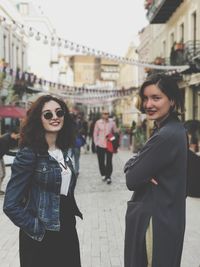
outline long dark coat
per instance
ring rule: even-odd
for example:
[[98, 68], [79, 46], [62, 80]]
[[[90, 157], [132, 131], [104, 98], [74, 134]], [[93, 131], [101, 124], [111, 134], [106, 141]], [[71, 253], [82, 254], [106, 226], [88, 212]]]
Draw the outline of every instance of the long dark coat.
[[[170, 116], [155, 130], [153, 134], [136, 157], [131, 158], [126, 164], [124, 170], [126, 174], [126, 183], [129, 190], [134, 191], [133, 197], [128, 203], [126, 218], [125, 249], [125, 267], [147, 267], [145, 239], [147, 228], [151, 218], [152, 220], [153, 238], [152, 242], [153, 246], [152, 259], [152, 267], [179, 267], [180, 265], [183, 243], [185, 228], [185, 209], [187, 165], [187, 139], [185, 130], [182, 124], [177, 118]], [[153, 178], [157, 180], [158, 185], [154, 185], [150, 180]]]

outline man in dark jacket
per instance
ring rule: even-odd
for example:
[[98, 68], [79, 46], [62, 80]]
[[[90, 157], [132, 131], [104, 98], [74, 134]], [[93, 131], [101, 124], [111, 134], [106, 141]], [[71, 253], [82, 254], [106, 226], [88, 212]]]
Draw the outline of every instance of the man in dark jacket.
[[4, 178], [6, 174], [4, 160], [3, 161], [3, 156], [6, 154], [11, 156], [15, 156], [15, 152], [9, 151], [13, 146], [16, 146], [18, 138], [19, 138], [19, 134], [18, 134], [14, 132], [10, 133], [7, 133], [1, 136], [0, 139], [0, 195], [3, 195], [4, 193], [1, 189], [2, 183]]
[[73, 116], [76, 127], [76, 137], [75, 146], [69, 150], [69, 156], [73, 159], [75, 171], [78, 178], [79, 175], [80, 163], [81, 147], [82, 147], [86, 144], [86, 140], [88, 132], [88, 127], [87, 123], [84, 119], [84, 114], [79, 112], [76, 109], [72, 115]]
[[191, 197], [195, 197], [200, 198], [200, 156], [195, 153], [189, 149], [188, 154], [188, 170], [187, 189], [187, 196]]

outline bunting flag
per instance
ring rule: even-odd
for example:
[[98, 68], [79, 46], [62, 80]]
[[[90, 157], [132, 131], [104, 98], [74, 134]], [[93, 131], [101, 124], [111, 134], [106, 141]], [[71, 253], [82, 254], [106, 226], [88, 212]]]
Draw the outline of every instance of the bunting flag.
[[[11, 77], [14, 82], [19, 86], [22, 85], [36, 92], [45, 92], [43, 93], [51, 92], [64, 98], [72, 99], [77, 102], [88, 103], [92, 103], [100, 101], [101, 102], [105, 102], [112, 101], [119, 98], [131, 95], [139, 88], [135, 87], [131, 87], [127, 89], [123, 87], [120, 89], [107, 89], [103, 87], [90, 88], [73, 86], [63, 85], [65, 84], [55, 83], [39, 78], [35, 75], [33, 73], [23, 72], [19, 70], [15, 71], [8, 67], [0, 67], [0, 73], [4, 73], [4, 79], [7, 77]], [[48, 86], [48, 91], [43, 90], [44, 86]]]

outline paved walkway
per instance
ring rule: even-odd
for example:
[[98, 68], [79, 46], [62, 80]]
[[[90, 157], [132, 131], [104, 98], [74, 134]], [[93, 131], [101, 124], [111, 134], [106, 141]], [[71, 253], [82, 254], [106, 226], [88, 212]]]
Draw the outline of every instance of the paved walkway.
[[[80, 242], [82, 267], [123, 267], [123, 255], [124, 229], [125, 223], [124, 219], [126, 208], [126, 203], [131, 196], [131, 192], [127, 190], [124, 181], [124, 175], [122, 171], [124, 163], [130, 156], [132, 152], [126, 151], [121, 151], [114, 156], [114, 162], [113, 181], [110, 186], [101, 181], [98, 169], [96, 155], [90, 153], [81, 155], [81, 167], [76, 190], [76, 198], [79, 206], [84, 216], [84, 220], [77, 218], [77, 226]], [[181, 267], [200, 267], [200, 199], [187, 198], [187, 222], [184, 247]], [[19, 267], [18, 252], [18, 230], [3, 213], [1, 208], [0, 213], [0, 267]], [[2, 208], [3, 197], [0, 195], [0, 205]], [[7, 176], [9, 176], [10, 169], [7, 167]], [[4, 189], [6, 184], [8, 179], [4, 180]]]

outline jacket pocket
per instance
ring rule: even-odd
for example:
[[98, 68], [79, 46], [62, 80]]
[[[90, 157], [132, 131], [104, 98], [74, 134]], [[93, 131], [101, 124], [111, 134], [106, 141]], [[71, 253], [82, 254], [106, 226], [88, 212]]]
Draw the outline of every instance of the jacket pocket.
[[[61, 169], [49, 167], [47, 164], [40, 164], [37, 168], [35, 172], [34, 182], [41, 188], [45, 190], [54, 190], [55, 186], [55, 181], [57, 174], [58, 176], [58, 172]], [[56, 170], [58, 169], [58, 171]], [[55, 174], [56, 172], [56, 176]]]

